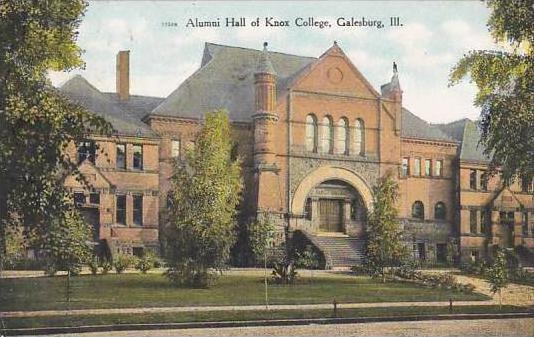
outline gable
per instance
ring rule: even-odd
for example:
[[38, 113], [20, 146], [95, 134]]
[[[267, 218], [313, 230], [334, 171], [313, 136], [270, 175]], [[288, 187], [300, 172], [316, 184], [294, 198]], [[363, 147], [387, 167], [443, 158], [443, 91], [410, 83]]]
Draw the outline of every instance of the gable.
[[[88, 181], [89, 187], [97, 189], [107, 189], [112, 187], [112, 185], [100, 172], [93, 164], [88, 161], [83, 161], [78, 168], [78, 169], [83, 177]], [[65, 182], [65, 186], [68, 188], [85, 190], [88, 187], [83, 183], [76, 179], [76, 175], [72, 174], [66, 178]]]
[[509, 189], [510, 188], [503, 188], [500, 193], [498, 193], [492, 202], [493, 207], [499, 209], [516, 209], [522, 207], [521, 203]]
[[293, 83], [292, 90], [299, 90], [326, 93], [356, 96], [375, 99], [380, 95], [376, 91], [338, 46], [335, 45], [315, 62], [307, 67]]

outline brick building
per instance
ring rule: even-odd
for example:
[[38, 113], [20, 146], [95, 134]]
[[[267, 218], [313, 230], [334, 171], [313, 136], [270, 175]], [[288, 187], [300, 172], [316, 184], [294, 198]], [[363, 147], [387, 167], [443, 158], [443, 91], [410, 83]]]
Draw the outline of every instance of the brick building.
[[487, 254], [489, 245], [534, 247], [532, 182], [514, 183], [504, 187], [497, 177], [486, 179], [488, 160], [477, 145], [480, 136], [475, 123], [466, 119], [446, 124], [429, 124], [403, 107], [401, 86], [395, 65], [391, 81], [376, 91], [336, 43], [318, 58], [306, 57], [268, 51], [265, 44], [264, 51], [206, 43], [200, 68], [166, 98], [159, 98], [129, 95], [128, 52], [119, 52], [117, 59], [117, 93], [102, 93], [78, 75], [63, 85], [61, 90], [91, 110], [109, 119], [117, 130], [117, 137], [92, 139], [99, 145], [98, 153], [89, 152], [93, 143], [79, 144], [78, 153], [82, 172], [94, 183], [91, 191], [85, 191], [72, 179], [66, 182], [80, 200], [87, 216], [99, 229], [99, 237], [108, 241], [114, 249], [131, 251], [157, 245], [158, 216], [165, 206], [173, 159], [183, 159], [184, 149], [192, 145], [205, 112], [221, 108], [226, 109], [232, 122], [237, 150], [243, 158], [245, 188], [241, 212], [243, 222], [261, 213], [271, 213], [279, 226], [279, 236], [301, 234], [323, 252], [330, 267], [359, 263], [367, 211], [372, 208], [372, 187], [380, 176], [392, 171], [400, 184], [399, 213], [405, 236], [416, 258], [433, 261], [445, 261], [449, 245], [459, 244], [463, 259], [477, 259]]

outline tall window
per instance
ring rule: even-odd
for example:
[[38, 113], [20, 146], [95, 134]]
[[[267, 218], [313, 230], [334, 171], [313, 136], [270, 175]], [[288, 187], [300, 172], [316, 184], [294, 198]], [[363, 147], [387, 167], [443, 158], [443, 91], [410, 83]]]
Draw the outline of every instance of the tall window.
[[533, 185], [532, 180], [530, 180], [526, 178], [522, 177], [524, 178], [521, 178], [521, 188], [522, 192], [528, 193], [532, 192], [532, 187]]
[[312, 200], [311, 198], [307, 198], [306, 200], [305, 207], [305, 213], [306, 219], [311, 220], [312, 218]]
[[415, 201], [412, 206], [412, 217], [415, 218], [423, 220], [424, 218], [424, 206], [422, 202], [420, 201]]
[[348, 120], [347, 122], [346, 118], [341, 118], [338, 122], [336, 136], [336, 144], [335, 149], [337, 154], [346, 154], [348, 153], [347, 148], [347, 142], [349, 131], [348, 124]]
[[476, 190], [477, 188], [477, 171], [472, 169], [471, 171], [470, 169], [470, 189]]
[[309, 114], [306, 118], [306, 151], [311, 152], [317, 152], [317, 143], [318, 133], [317, 120], [315, 116], [311, 114]]
[[327, 116], [323, 118], [322, 123], [321, 152], [326, 153], [332, 153], [333, 151], [333, 134], [334, 132], [332, 119]]
[[96, 151], [96, 146], [94, 142], [89, 140], [85, 140], [87, 141], [82, 141], [78, 143], [77, 149], [78, 157], [78, 163], [80, 163], [86, 160], [87, 160], [94, 164], [95, 163]]
[[142, 170], [143, 168], [143, 150], [141, 145], [133, 145], [132, 150], [133, 148], [133, 168], [135, 169]]
[[431, 159], [425, 159], [425, 176], [430, 176], [431, 174]]
[[488, 232], [488, 215], [487, 211], [483, 209], [480, 214], [480, 232], [484, 234], [487, 234]]
[[470, 210], [470, 233], [477, 233], [477, 210]]
[[124, 144], [117, 144], [116, 147], [116, 168], [121, 169], [125, 169], [126, 167], [126, 145]]
[[443, 161], [441, 160], [437, 160], [435, 163], [435, 176], [442, 176], [443, 172]]
[[133, 195], [133, 224], [141, 226], [143, 223], [143, 196], [141, 195]]
[[480, 177], [480, 186], [481, 190], [486, 191], [488, 190], [488, 174], [486, 171], [482, 171], [482, 173]]
[[419, 158], [415, 158], [414, 165], [414, 175], [416, 176], [420, 176], [421, 174], [421, 159]]
[[409, 175], [409, 158], [405, 157], [403, 159], [402, 157], [401, 175], [401, 176], [405, 177]]
[[126, 224], [126, 196], [124, 195], [117, 195], [116, 198], [116, 223], [122, 224]]
[[355, 123], [355, 147], [354, 152], [362, 156], [365, 154], [365, 127], [364, 123], [362, 119], [357, 119]]
[[171, 143], [171, 157], [176, 158], [180, 156], [180, 140], [172, 140]]
[[522, 215], [522, 231], [523, 235], [527, 236], [529, 234], [528, 231], [528, 212], [523, 212]]
[[446, 216], [446, 208], [444, 203], [440, 201], [441, 202], [437, 202], [435, 206], [434, 215], [435, 219], [444, 220], [445, 220]]

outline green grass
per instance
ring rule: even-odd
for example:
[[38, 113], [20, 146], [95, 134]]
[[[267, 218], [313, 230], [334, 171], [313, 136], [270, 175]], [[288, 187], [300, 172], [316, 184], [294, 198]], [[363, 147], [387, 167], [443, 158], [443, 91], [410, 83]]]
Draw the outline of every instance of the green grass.
[[[254, 275], [223, 275], [214, 286], [208, 289], [190, 289], [173, 287], [165, 277], [160, 274], [118, 274], [91, 276], [87, 275], [71, 278], [73, 293], [70, 303], [65, 302], [65, 277], [51, 277], [0, 279], [0, 311], [99, 308], [181, 306], [232, 305], [251, 305], [264, 304], [264, 292], [263, 277]], [[366, 277], [359, 277], [344, 275], [329, 275], [314, 278], [312, 283], [307, 277], [301, 278], [299, 283], [292, 286], [269, 285], [269, 303], [274, 304], [302, 304], [331, 303], [335, 298], [339, 303], [356, 302], [436, 301], [452, 300], [488, 300], [487, 296], [475, 293], [465, 294], [451, 290], [427, 288], [406, 282], [389, 282], [384, 284]]]
[[[103, 315], [85, 315], [15, 318], [4, 318], [4, 324], [6, 329], [48, 327], [64, 327], [94, 325], [105, 325], [155, 323], [173, 323], [219, 321], [242, 321], [253, 320], [294, 319], [327, 318], [333, 317], [332, 310], [273, 310], [269, 311], [222, 311], [200, 312], [174, 313], [115, 314]], [[448, 307], [398, 307], [392, 308], [338, 309], [337, 317], [349, 318], [376, 317], [386, 317], [410, 315], [424, 315], [449, 314]], [[525, 312], [525, 308], [504, 305], [501, 310], [498, 306], [465, 306], [454, 308], [453, 313], [492, 313], [515, 312]]]

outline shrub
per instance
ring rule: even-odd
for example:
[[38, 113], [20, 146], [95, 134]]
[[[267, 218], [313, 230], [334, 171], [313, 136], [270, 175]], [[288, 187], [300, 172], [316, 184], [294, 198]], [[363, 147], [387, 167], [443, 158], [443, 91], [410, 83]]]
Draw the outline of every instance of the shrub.
[[120, 274], [132, 265], [134, 261], [134, 259], [131, 255], [119, 254], [118, 254], [114, 260], [113, 266], [118, 275], [119, 274]]
[[294, 261], [285, 257], [283, 257], [278, 261], [274, 263], [272, 274], [272, 282], [276, 284], [294, 284], [297, 278], [298, 274], [296, 270]]
[[96, 256], [92, 256], [94, 257], [88, 262], [88, 266], [90, 270], [92, 275], [96, 275], [98, 273], [99, 263], [98, 259]]
[[141, 273], [146, 274], [149, 270], [153, 268], [155, 263], [155, 256], [151, 253], [146, 253], [143, 257], [138, 259], [135, 268], [141, 272]]
[[113, 267], [111, 262], [107, 260], [104, 260], [101, 264], [102, 270], [102, 274], [105, 275], [109, 272], [112, 268]]

